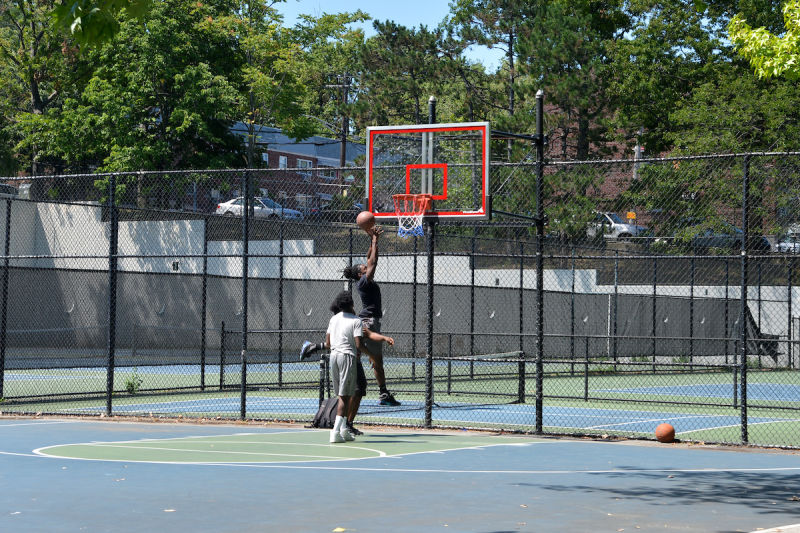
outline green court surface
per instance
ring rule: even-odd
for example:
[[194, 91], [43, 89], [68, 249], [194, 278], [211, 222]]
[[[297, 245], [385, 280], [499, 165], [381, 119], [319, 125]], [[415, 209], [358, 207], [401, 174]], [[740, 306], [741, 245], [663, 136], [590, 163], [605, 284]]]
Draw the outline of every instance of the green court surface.
[[517, 437], [472, 435], [389, 433], [370, 432], [368, 443], [354, 442], [343, 445], [333, 445], [328, 442], [329, 430], [299, 432], [295, 431], [260, 433], [241, 432], [224, 435], [104, 442], [93, 442], [54, 446], [37, 449], [36, 453], [51, 457], [137, 462], [202, 463], [270, 463], [334, 461], [390, 457], [421, 453], [431, 453], [470, 449], [491, 446], [518, 446], [530, 444], [536, 440]]

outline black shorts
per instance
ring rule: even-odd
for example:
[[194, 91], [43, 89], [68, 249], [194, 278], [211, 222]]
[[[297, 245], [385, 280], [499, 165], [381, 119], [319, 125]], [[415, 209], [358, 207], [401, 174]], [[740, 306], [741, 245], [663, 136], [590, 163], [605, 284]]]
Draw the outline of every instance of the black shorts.
[[356, 357], [356, 383], [355, 396], [362, 397], [366, 396], [367, 386], [367, 382], [363, 365], [362, 364], [360, 355]]

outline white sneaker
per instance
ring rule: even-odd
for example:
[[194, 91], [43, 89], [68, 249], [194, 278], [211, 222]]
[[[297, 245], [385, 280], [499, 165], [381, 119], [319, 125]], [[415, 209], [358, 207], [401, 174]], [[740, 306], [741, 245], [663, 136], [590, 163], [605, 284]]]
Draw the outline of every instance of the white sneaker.
[[343, 435], [339, 432], [335, 430], [331, 430], [330, 435], [330, 443], [340, 443], [345, 442], [346, 439], [345, 439]]
[[349, 429], [345, 427], [341, 430], [340, 434], [341, 438], [345, 441], [353, 441], [355, 440], [355, 436], [351, 433]]

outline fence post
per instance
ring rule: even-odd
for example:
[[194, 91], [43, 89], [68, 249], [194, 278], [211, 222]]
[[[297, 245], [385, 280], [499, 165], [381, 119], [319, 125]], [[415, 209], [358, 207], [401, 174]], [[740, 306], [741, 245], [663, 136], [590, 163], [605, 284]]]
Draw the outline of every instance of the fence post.
[[689, 367], [691, 371], [692, 367], [694, 352], [694, 299], [695, 277], [695, 257], [693, 256], [690, 261], [690, 286], [689, 309]]
[[[758, 259], [757, 276], [757, 322], [759, 334], [760, 336], [762, 329], [761, 318], [762, 296], [762, 266], [760, 258]], [[758, 362], [758, 368], [761, 369], [762, 367], [762, 357], [760, 348], [757, 352]], [[756, 342], [760, 341], [760, 339], [756, 339]]]
[[108, 304], [107, 366], [106, 395], [106, 416], [112, 416], [112, 402], [114, 382], [115, 349], [116, 339], [116, 301], [117, 279], [118, 220], [115, 202], [116, 176], [112, 173], [109, 177], [108, 199], [109, 217], [109, 233]]
[[4, 246], [4, 264], [2, 282], [2, 298], [0, 314], [0, 398], [3, 398], [6, 347], [7, 341], [7, 312], [8, 296], [9, 274], [10, 234], [12, 201], [9, 197], [6, 201], [5, 231]]
[[[520, 240], [519, 247], [519, 293], [518, 297], [519, 311], [519, 347], [520, 355], [524, 360], [524, 267], [524, 243]], [[517, 401], [520, 403], [525, 403], [525, 377], [526, 365], [524, 361], [518, 362], [518, 396]]]
[[747, 327], [746, 318], [748, 310], [748, 259], [747, 246], [749, 235], [749, 156], [745, 156], [743, 164], [743, 188], [742, 211], [742, 227], [743, 235], [741, 247], [741, 289], [740, 300], [741, 304], [740, 315], [740, 365], [741, 369], [740, 384], [741, 390], [740, 394], [741, 438], [743, 444], [748, 444], [747, 397]]
[[203, 235], [203, 248], [202, 271], [202, 285], [201, 333], [200, 351], [201, 371], [201, 390], [205, 390], [206, 356], [206, 341], [207, 299], [207, 283], [208, 251], [208, 216], [204, 216]]
[[473, 228], [473, 235], [471, 239], [471, 259], [470, 264], [471, 270], [470, 293], [470, 349], [469, 354], [471, 357], [475, 355], [474, 345], [475, 339], [475, 281], [476, 259], [476, 240], [477, 228]]
[[415, 381], [416, 375], [416, 337], [417, 315], [417, 294], [418, 272], [418, 246], [417, 239], [414, 237], [413, 248], [413, 270], [412, 293], [412, 303], [411, 334], [411, 375], [412, 381]]
[[652, 360], [653, 364], [652, 369], [654, 374], [656, 372], [657, 348], [656, 344], [657, 318], [657, 257], [653, 257], [653, 276], [652, 285], [653, 289], [652, 306]]
[[725, 364], [729, 364], [729, 349], [730, 345], [729, 338], [730, 334], [729, 327], [729, 259], [725, 258], [725, 291], [724, 322], [724, 344]]
[[616, 372], [617, 368], [618, 354], [618, 346], [617, 342], [618, 334], [618, 311], [619, 289], [619, 250], [615, 251], [614, 276], [614, 306], [613, 323], [612, 356], [614, 363], [614, 371]]
[[249, 219], [250, 205], [252, 201], [250, 197], [250, 183], [249, 174], [246, 170], [242, 177], [243, 204], [242, 221], [242, 309], [241, 334], [242, 336], [241, 349], [241, 372], [240, 395], [240, 418], [245, 420], [246, 414], [246, 389], [247, 377], [248, 305], [249, 252]]
[[575, 252], [574, 247], [571, 250], [571, 281], [570, 304], [570, 351], [571, 357], [570, 374], [574, 376], [576, 354], [575, 349], [575, 277], [576, 273], [575, 266]]
[[283, 317], [284, 301], [284, 250], [285, 252], [284, 241], [285, 237], [284, 230], [285, 226], [284, 219], [281, 218], [279, 229], [279, 270], [278, 274], [279, 278], [278, 297], [278, 386], [282, 388], [283, 376], [283, 333], [284, 321]]
[[427, 237], [427, 332], [426, 359], [426, 379], [425, 412], [424, 425], [429, 428], [432, 427], [432, 410], [434, 398], [433, 383], [433, 327], [434, 279], [434, 265], [435, 235], [436, 227], [434, 219], [426, 221], [428, 226]]
[[223, 320], [221, 323], [220, 340], [219, 375], [219, 390], [223, 390], [224, 386], [225, 376], [224, 370], [225, 366], [225, 340], [226, 336], [225, 323]]
[[537, 230], [536, 257], [537, 318], [536, 323], [537, 343], [536, 366], [536, 400], [535, 429], [536, 433], [542, 433], [543, 427], [543, 346], [543, 320], [544, 316], [543, 309], [543, 249], [544, 227], [543, 188], [544, 147], [545, 141], [543, 130], [543, 109], [544, 93], [541, 89], [536, 92], [536, 142], [537, 146], [536, 165], [536, 226]]
[[[787, 310], [788, 314], [787, 321], [787, 353], [788, 359], [786, 368], [791, 369], [793, 364], [793, 353], [794, 349], [793, 338], [792, 301], [793, 271], [794, 259], [793, 257], [789, 259], [788, 266], [788, 272], [787, 276], [788, 280], [788, 285], [787, 289], [788, 295], [788, 303]], [[3, 330], [6, 328], [3, 324]]]

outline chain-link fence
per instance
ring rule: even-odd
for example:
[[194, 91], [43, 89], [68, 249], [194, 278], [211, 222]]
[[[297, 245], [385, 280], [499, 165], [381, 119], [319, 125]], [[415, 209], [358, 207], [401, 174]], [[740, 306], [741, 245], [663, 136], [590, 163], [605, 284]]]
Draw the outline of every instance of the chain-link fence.
[[[396, 340], [385, 352], [387, 384], [401, 406], [379, 406], [368, 364], [369, 389], [356, 422], [421, 426], [484, 428], [566, 434], [604, 434], [648, 439], [659, 422], [671, 422], [684, 440], [800, 447], [800, 311], [794, 301], [800, 243], [800, 153], [731, 155], [648, 160], [544, 163], [541, 203], [547, 220], [540, 237], [536, 222], [536, 163], [494, 163], [490, 177], [495, 219], [478, 223], [440, 221], [420, 239], [381, 236], [376, 277], [384, 297], [382, 331]], [[348, 286], [341, 269], [364, 261], [370, 238], [353, 224], [364, 197], [364, 168], [300, 168], [56, 176], [6, 179], [0, 200], [0, 236], [4, 237], [0, 283], [0, 406], [2, 412], [241, 418], [310, 421], [321, 398], [331, 393], [326, 359], [300, 362], [298, 352], [304, 340], [323, 341], [333, 297]]]

